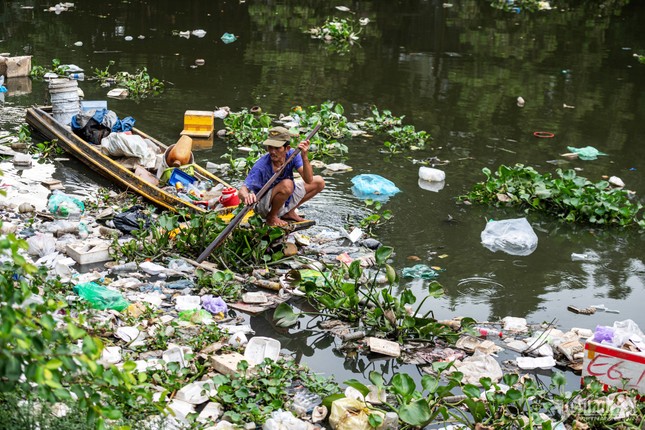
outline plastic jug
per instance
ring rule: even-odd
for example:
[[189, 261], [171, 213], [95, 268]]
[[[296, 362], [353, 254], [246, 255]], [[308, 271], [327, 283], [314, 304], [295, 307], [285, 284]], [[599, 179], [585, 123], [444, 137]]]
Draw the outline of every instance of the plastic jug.
[[219, 201], [223, 206], [230, 207], [239, 205], [240, 201], [238, 194], [237, 189], [232, 187], [224, 188], [220, 197]]

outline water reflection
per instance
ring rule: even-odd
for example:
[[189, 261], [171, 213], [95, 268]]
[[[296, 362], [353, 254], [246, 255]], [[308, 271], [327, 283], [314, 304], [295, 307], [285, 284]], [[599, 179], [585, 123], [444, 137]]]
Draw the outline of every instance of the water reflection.
[[[351, 195], [351, 177], [364, 173], [375, 173], [392, 180], [401, 191], [384, 205], [395, 217], [375, 232], [381, 241], [396, 248], [392, 263], [398, 269], [414, 264], [408, 257], [445, 269], [439, 277], [447, 296], [427, 303], [437, 317], [471, 316], [483, 320], [494, 320], [510, 315], [548, 322], [556, 316], [563, 327], [609, 325], [617, 318], [639, 318], [645, 294], [641, 233], [634, 230], [601, 229], [563, 224], [538, 214], [457, 203], [455, 199], [484, 178], [481, 168], [518, 163], [534, 166], [539, 172], [553, 172], [556, 167], [574, 168], [593, 181], [612, 174], [621, 177], [639, 200], [645, 191], [645, 146], [640, 144], [645, 133], [644, 70], [631, 54], [645, 44], [641, 19], [645, 10], [645, 2], [559, 2], [559, 10], [530, 14], [508, 14], [491, 8], [487, 2], [466, 0], [447, 9], [439, 1], [363, 2], [351, 5], [357, 16], [370, 18], [361, 42], [346, 55], [337, 55], [303, 33], [335, 12], [332, 4], [312, 0], [259, 3], [252, 2], [194, 1], [190, 6], [165, 0], [157, 2], [101, 3], [81, 1], [72, 10], [58, 15], [41, 13], [47, 2], [33, 1], [34, 10], [22, 10], [16, 2], [0, 1], [0, 51], [34, 55], [33, 64], [49, 64], [54, 57], [90, 69], [103, 68], [113, 59], [113, 71], [147, 67], [151, 75], [171, 82], [162, 96], [145, 101], [109, 100], [109, 106], [123, 116], [134, 116], [138, 127], [170, 144], [178, 140], [185, 110], [230, 106], [233, 110], [258, 105], [271, 114], [287, 113], [295, 105], [310, 106], [329, 100], [341, 102], [350, 121], [368, 114], [371, 105], [405, 116], [404, 122], [431, 133], [433, 140], [421, 151], [388, 156], [381, 152], [385, 137], [348, 139], [349, 155], [341, 161], [353, 166], [353, 172], [325, 177], [328, 187], [302, 209], [322, 227], [336, 230], [368, 214], [362, 202]], [[526, 216], [540, 239], [535, 253], [521, 258], [490, 252], [480, 244], [480, 235], [488, 219], [501, 220]], [[337, 341], [318, 339], [314, 331], [276, 334], [329, 374], [338, 373], [333, 360]], [[31, 94], [8, 95], [0, 113], [2, 129], [15, 130], [24, 116], [24, 107], [47, 99], [43, 84], [33, 80]], [[435, 193], [419, 187], [417, 161], [434, 158], [448, 161], [444, 188]], [[75, 193], [85, 195], [88, 183], [108, 184], [75, 162], [56, 165], [56, 174]], [[561, 160], [567, 146], [581, 147], [591, 145], [610, 155], [592, 162]], [[566, 311], [566, 304], [594, 305], [596, 301], [622, 313], [578, 316]], [[225, 143], [216, 141], [212, 150], [200, 152], [198, 162], [220, 162]], [[103, 100], [107, 91], [88, 80], [80, 84], [88, 100]], [[598, 263], [571, 261], [571, 253], [594, 251], [601, 257]], [[204, 28], [205, 38], [180, 38], [171, 32]], [[347, 373], [368, 368], [361, 357], [342, 365]], [[225, 32], [237, 34], [239, 40], [226, 46], [218, 39]], [[551, 139], [535, 138], [534, 131], [550, 131], [556, 136]], [[424, 295], [424, 283], [411, 283], [416, 294]], [[191, 68], [196, 58], [204, 58], [205, 66]], [[525, 100], [524, 108], [517, 105], [519, 95]]]

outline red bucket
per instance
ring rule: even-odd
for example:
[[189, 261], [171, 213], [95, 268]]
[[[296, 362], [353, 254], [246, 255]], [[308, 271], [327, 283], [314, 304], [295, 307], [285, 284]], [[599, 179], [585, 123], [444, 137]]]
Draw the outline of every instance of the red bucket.
[[239, 195], [238, 197], [237, 189], [231, 187], [229, 188], [224, 188], [220, 197], [219, 201], [222, 205], [227, 207], [238, 206], [240, 202]]

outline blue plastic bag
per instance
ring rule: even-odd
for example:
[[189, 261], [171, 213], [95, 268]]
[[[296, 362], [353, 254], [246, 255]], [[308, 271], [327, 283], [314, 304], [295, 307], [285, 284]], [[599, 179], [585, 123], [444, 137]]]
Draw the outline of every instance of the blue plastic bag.
[[355, 177], [351, 180], [354, 185], [351, 190], [355, 196], [361, 199], [370, 199], [380, 201], [387, 201], [389, 197], [393, 196], [400, 191], [393, 182], [378, 175], [372, 174], [362, 174]]
[[237, 40], [237, 37], [233, 34], [226, 32], [221, 36], [221, 40], [226, 44], [232, 43], [233, 42]]

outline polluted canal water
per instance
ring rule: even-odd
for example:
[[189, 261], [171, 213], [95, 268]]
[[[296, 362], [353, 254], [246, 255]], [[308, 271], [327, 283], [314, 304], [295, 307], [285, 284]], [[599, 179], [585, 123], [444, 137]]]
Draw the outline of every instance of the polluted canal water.
[[[452, 359], [475, 369], [483, 363], [466, 361], [479, 350], [496, 353], [495, 363], [513, 362], [511, 368], [551, 375], [547, 344], [568, 379], [567, 389], [578, 389], [580, 369], [572, 369], [564, 363], [582, 360], [581, 341], [595, 335], [597, 326], [623, 330], [614, 324], [631, 320], [642, 329], [645, 325], [640, 308], [645, 298], [645, 271], [642, 228], [562, 221], [558, 216], [511, 206], [514, 190], [498, 189], [497, 206], [461, 198], [500, 168], [519, 164], [556, 177], [559, 169], [595, 183], [605, 180], [628, 192], [632, 204], [643, 204], [645, 157], [641, 143], [645, 130], [643, 63], [645, 36], [640, 29], [645, 7], [637, 2], [550, 5], [550, 9], [509, 11], [471, 0], [459, 3], [362, 4], [351, 6], [306, 1], [301, 8], [279, 1], [280, 14], [269, 4], [196, 1], [189, 12], [179, 5], [134, 3], [113, 5], [81, 2], [57, 11], [39, 0], [27, 8], [11, 2], [0, 7], [0, 50], [4, 57], [31, 56], [32, 65], [52, 69], [52, 60], [80, 67], [85, 79], [74, 80], [86, 101], [102, 101], [121, 117], [132, 116], [138, 127], [169, 145], [181, 139], [186, 111], [214, 112], [214, 130], [232, 127], [223, 115], [244, 110], [258, 118], [263, 112], [282, 125], [304, 128], [311, 112], [319, 112], [335, 145], [310, 151], [326, 184], [324, 191], [304, 205], [301, 211], [317, 225], [289, 238], [300, 257], [318, 271], [316, 263], [365, 262], [363, 270], [383, 282], [386, 274], [372, 273], [377, 244], [394, 248], [387, 261], [399, 277], [393, 296], [401, 299], [409, 289], [423, 309], [437, 320], [449, 322], [459, 317], [474, 318], [477, 337], [461, 340], [460, 348], [439, 343], [437, 352], [423, 351], [424, 363]], [[104, 261], [81, 269], [67, 251], [105, 256], [104, 248], [78, 247], [71, 242], [113, 241], [114, 228], [103, 223], [98, 208], [88, 207], [79, 219], [89, 231], [65, 238], [64, 227], [47, 218], [50, 181], [60, 181], [62, 193], [117, 212], [128, 207], [113, 184], [65, 153], [40, 158], [32, 147], [31, 167], [15, 163], [9, 154], [1, 164], [4, 233], [13, 228], [22, 239], [49, 232], [55, 241], [37, 240], [32, 251], [56, 248], [63, 262], [35, 254], [30, 259], [47, 261], [51, 270], [80, 284], [95, 282], [92, 272], [120, 283], [113, 286], [144, 315], [149, 305], [161, 310], [158, 331], [126, 325], [106, 315], [111, 328], [128, 328], [113, 345], [106, 362], [117, 361], [138, 339], [162, 354], [136, 359], [137, 366], [154, 366], [147, 361], [164, 357], [183, 366], [193, 352], [184, 344], [163, 343], [178, 331], [164, 313], [193, 326], [208, 321], [223, 323], [196, 298], [204, 287], [172, 282], [194, 280], [194, 265], [185, 273], [159, 259], [148, 273], [137, 265], [106, 267]], [[303, 314], [294, 328], [277, 325], [272, 309], [282, 300], [269, 289], [255, 286], [244, 309], [233, 309], [225, 299], [227, 323], [245, 328], [236, 339], [240, 356], [246, 341], [259, 338], [277, 340], [282, 353], [341, 383], [354, 378], [366, 384], [371, 371], [382, 373], [388, 382], [397, 374], [410, 374], [418, 384], [425, 374], [422, 367], [396, 355], [390, 347], [356, 334], [366, 327], [321, 326], [321, 319]], [[0, 93], [0, 141], [5, 149], [18, 142], [27, 107], [49, 103], [48, 82], [38, 77], [5, 77], [6, 92]], [[99, 84], [100, 71], [135, 73], [143, 69], [166, 84], [162, 92], [143, 98], [108, 98], [109, 87]], [[259, 150], [216, 135], [206, 148], [193, 151], [196, 164], [232, 165]], [[492, 223], [524, 218], [530, 229], [530, 246], [520, 245], [525, 252], [504, 252], [517, 235], [488, 246], [482, 236]], [[330, 17], [355, 21], [357, 42], [345, 45], [324, 42], [312, 32]], [[359, 174], [388, 180], [399, 192], [367, 197], [351, 191]], [[245, 175], [229, 170], [215, 173], [237, 189]], [[401, 117], [394, 130], [357, 131]], [[295, 312], [313, 312], [304, 299], [291, 298]], [[263, 278], [261, 270], [237, 280], [248, 286]], [[589, 147], [599, 154], [591, 159], [569, 155]], [[19, 206], [29, 202], [37, 212], [19, 214]], [[347, 350], [344, 340], [351, 337], [360, 348]], [[523, 356], [520, 351], [538, 350], [547, 355]], [[303, 279], [316, 282], [312, 272], [304, 272]], [[288, 266], [257, 267], [283, 270], [286, 278]], [[216, 363], [220, 369], [230, 369], [232, 362]], [[181, 396], [198, 396], [191, 386]], [[199, 336], [189, 329], [181, 340]], [[48, 33], [34, 33], [35, 22]], [[409, 345], [396, 342], [405, 354]]]

